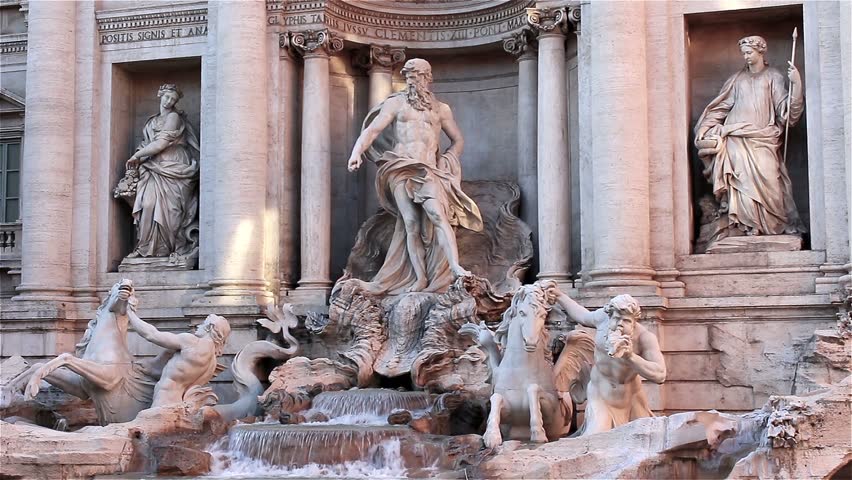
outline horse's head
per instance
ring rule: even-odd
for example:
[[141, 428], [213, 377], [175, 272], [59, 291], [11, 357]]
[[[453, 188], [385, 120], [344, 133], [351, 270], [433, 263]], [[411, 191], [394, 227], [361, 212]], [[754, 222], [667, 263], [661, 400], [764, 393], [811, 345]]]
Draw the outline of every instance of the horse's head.
[[[98, 325], [104, 325], [100, 320], [105, 320], [109, 325], [112, 318], [120, 331], [126, 332], [128, 321], [126, 317], [128, 303], [134, 306], [138, 303], [134, 293], [132, 281], [123, 278], [122, 280], [113, 285], [107, 296], [98, 308], [95, 317], [90, 321], [82, 339], [76, 346], [76, 356], [83, 358], [85, 355]], [[105, 317], [109, 315], [109, 319]]]
[[497, 331], [497, 339], [505, 346], [505, 337], [508, 333], [509, 326], [515, 322], [520, 322], [520, 330], [523, 338], [524, 348], [527, 352], [535, 352], [542, 343], [545, 321], [551, 308], [547, 301], [544, 289], [537, 285], [523, 285], [518, 289], [513, 297], [510, 308], [504, 313], [502, 322]]
[[128, 303], [135, 307], [137, 300], [134, 294], [135, 292], [132, 281], [128, 279], [122, 279], [112, 287], [107, 297], [102, 304], [102, 308], [117, 315], [126, 315]]

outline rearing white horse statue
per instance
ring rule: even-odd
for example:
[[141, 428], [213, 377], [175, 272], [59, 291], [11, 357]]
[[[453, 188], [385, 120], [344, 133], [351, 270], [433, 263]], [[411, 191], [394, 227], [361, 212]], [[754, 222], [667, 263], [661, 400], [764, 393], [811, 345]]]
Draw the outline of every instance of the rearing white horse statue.
[[82, 340], [76, 347], [76, 356], [70, 353], [64, 353], [43, 364], [35, 364], [12, 382], [19, 383], [26, 380], [25, 398], [32, 399], [38, 394], [42, 379], [68, 393], [83, 399], [91, 398], [95, 406], [99, 422], [103, 425], [133, 420], [140, 411], [151, 406], [154, 387], [163, 367], [173, 352], [166, 352], [148, 362], [136, 362], [127, 345], [128, 318], [127, 314], [128, 302], [137, 302], [131, 281], [124, 279], [112, 286], [108, 296], [98, 309], [95, 318], [90, 322]]
[[495, 334], [483, 325], [468, 323], [460, 329], [460, 334], [471, 335], [488, 355], [493, 393], [490, 399], [491, 407], [483, 440], [488, 448], [497, 447], [506, 438], [542, 443], [555, 440], [568, 431], [573, 415], [573, 402], [580, 403], [585, 400], [585, 391], [593, 361], [594, 339], [583, 331], [573, 331], [565, 336], [565, 348], [554, 366], [549, 344], [550, 337], [545, 327], [545, 320], [551, 308], [544, 291], [538, 284], [521, 286], [516, 292]]

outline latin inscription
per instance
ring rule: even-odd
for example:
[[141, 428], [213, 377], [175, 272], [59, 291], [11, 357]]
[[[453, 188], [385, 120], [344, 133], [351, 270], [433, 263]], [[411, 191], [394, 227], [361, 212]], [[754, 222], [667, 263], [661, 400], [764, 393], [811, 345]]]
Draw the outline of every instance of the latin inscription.
[[521, 15], [507, 19], [501, 23], [456, 29], [442, 30], [403, 30], [357, 24], [319, 14], [306, 14], [283, 17], [279, 14], [268, 17], [268, 24], [273, 25], [295, 26], [300, 25], [324, 25], [343, 33], [347, 33], [379, 40], [388, 40], [406, 42], [432, 42], [461, 41], [500, 35], [518, 29], [526, 24], [526, 15]]
[[161, 40], [202, 36], [206, 36], [208, 30], [206, 25], [193, 26], [176, 28], [155, 29], [125, 32], [105, 33], [100, 35], [100, 44], [104, 45], [157, 40]]

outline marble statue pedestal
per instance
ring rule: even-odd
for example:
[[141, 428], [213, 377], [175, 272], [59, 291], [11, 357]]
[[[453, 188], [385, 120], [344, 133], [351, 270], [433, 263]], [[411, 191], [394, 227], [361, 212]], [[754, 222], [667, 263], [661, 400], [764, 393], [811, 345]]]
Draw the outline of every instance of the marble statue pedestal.
[[800, 235], [766, 235], [764, 236], [734, 236], [725, 238], [717, 241], [707, 248], [706, 253], [710, 254], [725, 253], [777, 252], [798, 251], [802, 249], [803, 241]]
[[157, 271], [170, 270], [194, 270], [198, 262], [198, 252], [196, 251], [187, 255], [180, 255], [174, 254], [168, 257], [144, 257], [124, 258], [118, 268], [119, 272]]

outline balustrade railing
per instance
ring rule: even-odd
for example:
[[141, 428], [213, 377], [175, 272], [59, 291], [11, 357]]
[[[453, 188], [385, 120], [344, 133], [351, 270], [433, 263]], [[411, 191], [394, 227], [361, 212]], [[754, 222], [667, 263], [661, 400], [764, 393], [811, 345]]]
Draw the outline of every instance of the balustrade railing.
[[22, 224], [18, 222], [12, 223], [0, 223], [0, 267], [14, 267], [20, 265], [21, 255]]

